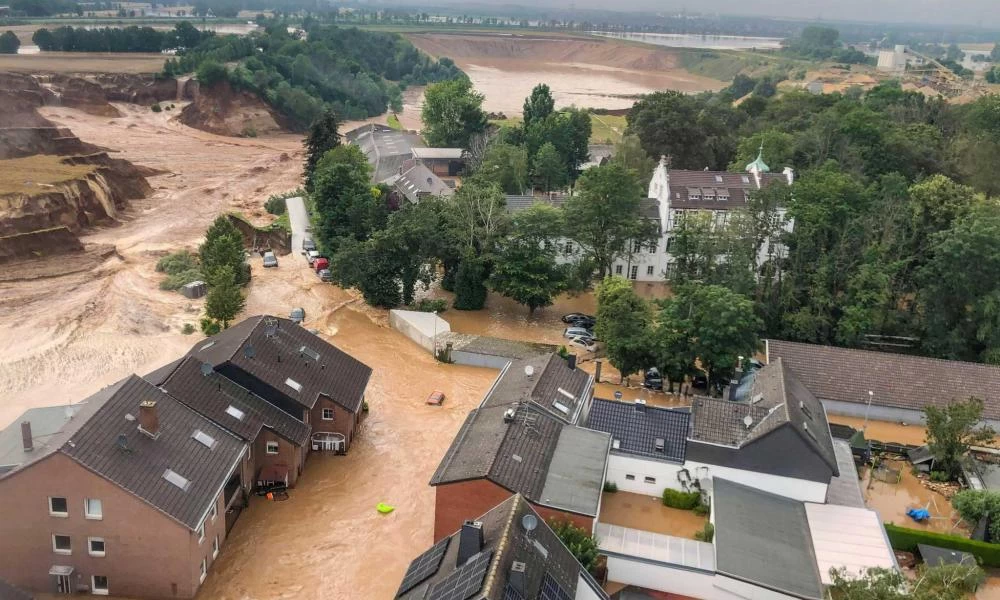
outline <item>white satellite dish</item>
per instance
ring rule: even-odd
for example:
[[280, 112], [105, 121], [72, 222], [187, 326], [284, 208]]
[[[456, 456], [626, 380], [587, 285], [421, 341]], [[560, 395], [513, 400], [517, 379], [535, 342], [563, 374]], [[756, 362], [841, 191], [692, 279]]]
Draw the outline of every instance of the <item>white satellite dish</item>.
[[749, 429], [753, 423], [753, 420], [752, 416], [748, 415], [744, 417], [743, 422], [745, 426]]
[[527, 377], [529, 377], [533, 376], [534, 372], [534, 367], [531, 365], [526, 365], [524, 368], [524, 372]]
[[537, 528], [538, 520], [536, 516], [532, 514], [528, 513], [523, 516], [521, 521], [522, 527], [528, 532], [530, 532]]

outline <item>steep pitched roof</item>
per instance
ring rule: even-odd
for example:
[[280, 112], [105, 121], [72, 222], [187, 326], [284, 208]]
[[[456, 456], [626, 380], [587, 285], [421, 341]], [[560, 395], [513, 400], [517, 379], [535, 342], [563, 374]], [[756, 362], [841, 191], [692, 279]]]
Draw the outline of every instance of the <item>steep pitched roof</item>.
[[[59, 450], [93, 472], [118, 485], [192, 530], [197, 528], [246, 450], [246, 445], [239, 439], [159, 389], [134, 374], [124, 382]], [[159, 431], [155, 439], [139, 430], [135, 417], [139, 414], [139, 402], [154, 399], [159, 419]], [[179, 486], [164, 477], [168, 469], [187, 480], [187, 486]], [[199, 431], [211, 439], [211, 448], [193, 436]]]
[[628, 403], [595, 398], [591, 406], [587, 424], [589, 428], [609, 433], [612, 438], [612, 452], [636, 455], [656, 459], [684, 463], [690, 419], [690, 412], [686, 410], [675, 410], [651, 406], [636, 405]]
[[713, 481], [713, 499], [712, 508], [715, 526], [716, 570], [720, 573], [797, 597], [810, 600], [824, 599], [824, 589], [821, 583], [805, 508], [802, 502], [748, 487], [716, 476]]
[[713, 398], [696, 398], [692, 405], [692, 440], [737, 448], [741, 448], [762, 438], [779, 428], [789, 428], [796, 432], [802, 443], [802, 448], [819, 456], [834, 475], [839, 473], [832, 437], [823, 406], [779, 359], [754, 372], [750, 391], [751, 399], [745, 402], [734, 402]]
[[487, 479], [536, 503], [590, 515], [596, 515], [603, 483], [603, 476], [610, 439], [607, 434], [573, 427], [539, 409], [532, 402], [514, 406], [485, 406], [471, 411], [432, 477], [431, 486], [477, 479]]
[[[311, 427], [276, 407], [261, 397], [214, 371], [206, 375], [201, 369], [201, 363], [192, 357], [186, 357], [166, 381], [160, 387], [189, 407], [244, 440], [254, 442], [263, 427], [267, 427], [293, 443], [303, 446], [309, 441]], [[239, 419], [226, 411], [232, 407], [244, 415]]]
[[[458, 597], [491, 600], [511, 600], [575, 598], [579, 585], [586, 585], [591, 591], [590, 597], [606, 600], [607, 596], [589, 575], [546, 523], [521, 495], [514, 495], [475, 520], [482, 523], [483, 541], [480, 553], [466, 564], [459, 565], [457, 561], [461, 532], [457, 532], [416, 557], [410, 564], [395, 598], [410, 600], [434, 600], [447, 597], [443, 592], [447, 589], [462, 589], [466, 592]], [[526, 516], [534, 519], [535, 527], [529, 532], [524, 525]], [[477, 568], [469, 568], [475, 559], [483, 559]], [[511, 577], [515, 563], [521, 576]]]
[[[750, 192], [757, 189], [756, 180], [752, 173], [741, 173], [714, 171], [669, 170], [670, 198], [670, 208], [691, 209], [707, 209], [720, 210], [744, 207]], [[761, 188], [774, 184], [787, 184], [787, 179], [783, 174], [763, 173], [761, 177]]]
[[[512, 361], [501, 373], [491, 391], [484, 399], [481, 407], [508, 406], [527, 401], [534, 403], [538, 408], [563, 421], [570, 423], [576, 422], [591, 394], [593, 379], [589, 373], [577, 368], [570, 368], [568, 362], [555, 353], [548, 353], [543, 355], [521, 360]], [[529, 367], [533, 375], [527, 375]]]
[[357, 413], [360, 409], [364, 392], [372, 371], [369, 367], [288, 319], [264, 315], [251, 317], [198, 344], [187, 354], [218, 369], [227, 364], [234, 366], [248, 375], [278, 391], [295, 403], [311, 410], [320, 395], [326, 396], [352, 413]]
[[439, 196], [449, 196], [454, 194], [454, 189], [447, 185], [442, 179], [421, 163], [409, 164], [414, 161], [408, 161], [401, 166], [399, 173], [395, 174], [384, 180], [386, 184], [393, 187], [402, 194], [412, 203], [417, 203], [423, 197], [428, 195]]
[[973, 396], [984, 401], [983, 419], [1000, 420], [1000, 367], [991, 365], [904, 355], [892, 353], [842, 348], [777, 340], [766, 340], [767, 360], [772, 361], [780, 358], [819, 400], [861, 404], [867, 404], [869, 391], [873, 392], [872, 405], [920, 411], [927, 406], [944, 407], [953, 400], [964, 401]]

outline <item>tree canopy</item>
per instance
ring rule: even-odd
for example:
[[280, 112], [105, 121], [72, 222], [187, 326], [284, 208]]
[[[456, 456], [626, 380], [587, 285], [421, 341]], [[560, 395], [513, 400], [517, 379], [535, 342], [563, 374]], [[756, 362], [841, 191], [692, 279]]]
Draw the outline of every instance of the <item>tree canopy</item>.
[[970, 447], [991, 441], [996, 433], [988, 426], [980, 425], [984, 405], [981, 399], [971, 398], [963, 402], [953, 401], [944, 407], [928, 406], [924, 407], [927, 444], [935, 460], [935, 468], [946, 473], [950, 478], [957, 478], [961, 473], [963, 460]]
[[322, 117], [312, 124], [305, 141], [306, 160], [304, 170], [305, 191], [312, 191], [313, 187], [314, 173], [319, 162], [328, 151], [340, 145], [340, 135], [338, 129], [338, 121], [334, 112], [328, 108], [324, 113]]
[[483, 95], [473, 91], [471, 80], [464, 77], [430, 85], [426, 88], [422, 113], [422, 120], [424, 124], [424, 137], [430, 146], [468, 148], [472, 137], [484, 131], [487, 124], [486, 116], [482, 109]]
[[20, 46], [20, 42], [16, 34], [11, 31], [7, 31], [0, 35], [0, 54], [17, 54], [18, 50]]

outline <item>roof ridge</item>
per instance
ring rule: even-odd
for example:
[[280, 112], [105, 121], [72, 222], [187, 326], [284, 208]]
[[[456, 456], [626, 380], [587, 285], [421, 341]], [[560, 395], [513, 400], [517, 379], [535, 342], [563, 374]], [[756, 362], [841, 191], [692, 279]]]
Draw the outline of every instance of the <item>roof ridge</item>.
[[774, 342], [821, 349], [839, 352], [851, 353], [852, 352], [861, 353], [870, 356], [874, 355], [877, 356], [898, 357], [903, 359], [919, 361], [927, 361], [952, 365], [959, 364], [982, 368], [987, 370], [1000, 372], [1000, 366], [987, 363], [939, 358], [926, 356], [905, 354], [896, 352], [887, 352], [857, 348], [850, 348], [838, 346], [822, 344], [817, 344], [769, 338], [765, 340], [767, 343]]
[[260, 324], [265, 317], [271, 316], [272, 315], [262, 314], [255, 317], [250, 317], [250, 319], [257, 318], [257, 323], [248, 329], [246, 335], [234, 349], [232, 353], [227, 360], [230, 360], [235, 357], [241, 348], [246, 344], [250, 337]]
[[509, 541], [510, 532], [522, 498], [521, 493], [516, 493], [513, 497], [511, 504], [511, 508], [502, 533], [494, 549], [490, 569], [485, 582], [482, 587], [480, 593], [482, 597], [489, 597], [489, 593], [493, 584], [495, 583], [502, 556]]

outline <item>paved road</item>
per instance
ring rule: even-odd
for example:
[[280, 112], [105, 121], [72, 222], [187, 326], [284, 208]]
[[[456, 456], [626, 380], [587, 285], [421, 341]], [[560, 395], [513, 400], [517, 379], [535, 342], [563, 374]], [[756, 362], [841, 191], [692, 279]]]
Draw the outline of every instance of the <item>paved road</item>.
[[302, 197], [286, 198], [286, 205], [292, 230], [292, 254], [301, 257], [303, 238], [307, 236], [306, 229], [309, 223], [308, 214]]

